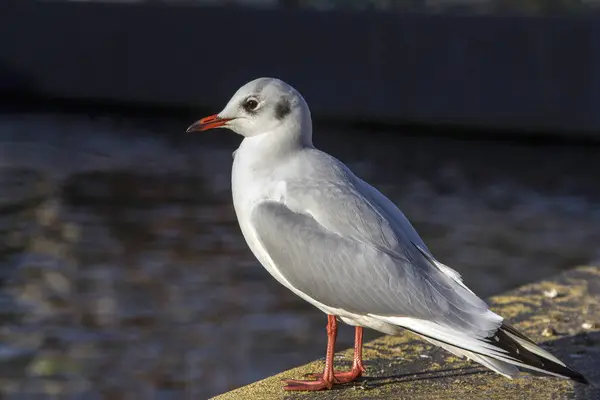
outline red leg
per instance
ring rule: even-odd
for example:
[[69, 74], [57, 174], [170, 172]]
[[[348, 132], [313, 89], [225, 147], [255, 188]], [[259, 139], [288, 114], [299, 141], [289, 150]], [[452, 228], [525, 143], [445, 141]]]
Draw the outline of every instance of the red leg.
[[284, 386], [284, 390], [296, 390], [313, 391], [332, 388], [334, 382], [333, 367], [334, 350], [338, 327], [336, 317], [332, 315], [328, 315], [327, 333], [328, 339], [324, 371], [316, 380], [285, 380], [286, 386]]
[[362, 355], [363, 329], [364, 328], [356, 326], [355, 331], [355, 341], [353, 362], [352, 369], [346, 372], [336, 372], [334, 376], [337, 382], [344, 383], [351, 382], [362, 376], [365, 371], [363, 364]]
[[[353, 363], [351, 371], [341, 372], [334, 372], [334, 379], [335, 383], [346, 383], [351, 382], [355, 380], [361, 376], [366, 371], [363, 365], [362, 356], [363, 328], [357, 326], [355, 329], [355, 341]], [[311, 374], [312, 377], [320, 378], [323, 374]]]

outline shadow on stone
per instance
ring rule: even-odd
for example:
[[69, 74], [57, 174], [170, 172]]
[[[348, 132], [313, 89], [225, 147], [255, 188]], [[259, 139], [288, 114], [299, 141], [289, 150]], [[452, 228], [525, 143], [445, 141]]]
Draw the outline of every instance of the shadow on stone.
[[[589, 398], [590, 394], [600, 395], [598, 384], [600, 376], [600, 332], [584, 332], [571, 336], [563, 337], [559, 339], [540, 343], [542, 347], [550, 351], [576, 370], [585, 371], [584, 376], [590, 381], [590, 386], [575, 384], [575, 391], [578, 398]], [[358, 382], [371, 389], [385, 386], [424, 380], [437, 380], [478, 375], [494, 375], [493, 371], [484, 368], [472, 362], [473, 367], [446, 368], [430, 370], [431, 362], [413, 362], [404, 366], [400, 363], [392, 365], [400, 370], [398, 374], [388, 374], [377, 376], [369, 376], [361, 378]], [[385, 364], [389, 364], [389, 359], [374, 359], [369, 363], [372, 368], [378, 368]], [[553, 377], [534, 371], [520, 369], [533, 376], [554, 379]], [[421, 372], [404, 372], [408, 370], [415, 370], [422, 366]]]
[[362, 380], [368, 382], [369, 387], [377, 387], [411, 381], [428, 380], [443, 379], [447, 378], [460, 377], [472, 375], [485, 374], [491, 372], [482, 368], [475, 367], [471, 368], [449, 368], [432, 371], [424, 371], [415, 373], [399, 374], [375, 377], [366, 377]]

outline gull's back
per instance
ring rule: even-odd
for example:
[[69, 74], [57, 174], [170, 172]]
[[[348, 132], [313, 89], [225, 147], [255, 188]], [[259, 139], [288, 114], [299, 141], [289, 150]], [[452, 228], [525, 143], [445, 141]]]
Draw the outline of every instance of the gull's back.
[[412, 226], [398, 208], [377, 190], [357, 177], [342, 163], [330, 155], [313, 148], [305, 148], [287, 156], [274, 159], [264, 154], [243, 181], [257, 193], [251, 219], [271, 260], [289, 284], [317, 301], [333, 308], [340, 308], [360, 315], [375, 314], [432, 319], [449, 326], [458, 327], [467, 322], [467, 328], [480, 337], [499, 327], [501, 319], [487, 310], [487, 305], [464, 286], [456, 272], [436, 262]]

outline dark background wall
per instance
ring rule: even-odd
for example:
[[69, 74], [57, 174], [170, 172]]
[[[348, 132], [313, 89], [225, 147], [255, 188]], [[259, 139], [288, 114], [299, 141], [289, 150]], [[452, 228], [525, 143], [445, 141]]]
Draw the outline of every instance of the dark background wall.
[[455, 124], [514, 131], [542, 131], [594, 135], [600, 131], [600, 78], [600, 29], [594, 15], [566, 17], [421, 15], [377, 12], [319, 11], [295, 9], [260, 9], [150, 3], [133, 4], [15, 1], [4, 0], [0, 17], [0, 89], [7, 93], [26, 92], [53, 98], [143, 103], [219, 109], [240, 85], [258, 76], [277, 76], [291, 83], [305, 95], [315, 115], [344, 120], [366, 120], [434, 124]]

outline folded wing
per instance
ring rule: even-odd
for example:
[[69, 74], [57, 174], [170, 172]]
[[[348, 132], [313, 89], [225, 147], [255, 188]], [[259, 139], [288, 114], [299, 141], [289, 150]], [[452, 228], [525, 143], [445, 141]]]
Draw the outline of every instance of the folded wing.
[[316, 183], [287, 182], [285, 194], [280, 201], [267, 200], [260, 202], [253, 208], [251, 220], [260, 241], [281, 273], [294, 287], [327, 306], [343, 309], [353, 313], [395, 317], [407, 317], [431, 321], [449, 328], [457, 329], [476, 337], [487, 337], [501, 325], [502, 318], [491, 312], [485, 303], [462, 284], [457, 273], [444, 265], [437, 263], [401, 212], [373, 188], [358, 179], [347, 176], [342, 185], [336, 181]]

